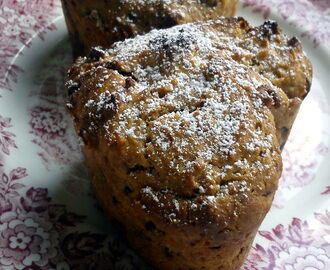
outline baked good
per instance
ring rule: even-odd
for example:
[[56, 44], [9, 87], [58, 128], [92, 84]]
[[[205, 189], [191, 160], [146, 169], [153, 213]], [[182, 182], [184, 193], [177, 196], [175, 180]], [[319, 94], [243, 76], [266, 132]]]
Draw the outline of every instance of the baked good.
[[[159, 269], [184, 270], [192, 269], [223, 270], [238, 270], [246, 257], [259, 226], [270, 207], [282, 169], [282, 164], [276, 126], [277, 118], [288, 111], [290, 101], [286, 93], [248, 65], [235, 61], [229, 52], [243, 49], [233, 44], [229, 50], [224, 49], [223, 36], [220, 30], [225, 19], [181, 25], [167, 29], [154, 30], [147, 34], [116, 43], [108, 50], [93, 48], [89, 57], [79, 58], [70, 70], [67, 85], [70, 98], [67, 106], [74, 119], [76, 130], [84, 142], [83, 149], [92, 184], [96, 194], [110, 217], [122, 223], [133, 248]], [[243, 20], [235, 18], [232, 22], [239, 25]], [[245, 23], [239, 27], [244, 31]]]
[[269, 80], [276, 86], [280, 87], [285, 93], [289, 100], [289, 105], [273, 112], [276, 116], [276, 125], [278, 133], [278, 138], [282, 149], [288, 137], [293, 123], [303, 100], [310, 91], [313, 73], [311, 62], [306, 56], [299, 41], [296, 37], [289, 37], [283, 33], [276, 22], [272, 21], [268, 21], [258, 27], [252, 27], [247, 21], [242, 18], [223, 18], [209, 26], [217, 30], [218, 49], [219, 47], [224, 53], [236, 61], [252, 68], [261, 75]]
[[[288, 37], [281, 31], [276, 22], [268, 21], [258, 27], [251, 27], [249, 23], [242, 18], [222, 18], [217, 21], [217, 23], [210, 26], [216, 29], [219, 43], [218, 48], [223, 50], [225, 54], [238, 62], [251, 67], [260, 74], [268, 79], [275, 85], [283, 89], [289, 100], [289, 105], [273, 111], [274, 114], [278, 114], [276, 118], [277, 136], [282, 149], [288, 137], [295, 118], [299, 110], [301, 103], [310, 90], [313, 72], [311, 63], [304, 53], [300, 42], [294, 37]], [[75, 49], [80, 48], [82, 44], [93, 42], [84, 48], [89, 49], [91, 45], [96, 44], [108, 46], [117, 40], [85, 25], [86, 22], [93, 22], [90, 18], [81, 16], [81, 14], [88, 14], [87, 10], [91, 10], [82, 3], [78, 5], [71, 1], [67, 1], [63, 6], [70, 5], [66, 8], [75, 14], [66, 17], [72, 19], [72, 25], [80, 28], [81, 38], [86, 40], [83, 42], [79, 41], [73, 44]], [[199, 20], [203, 16], [209, 18], [205, 13], [207, 9], [206, 5], [193, 0], [189, 5], [194, 5], [195, 9], [194, 17], [189, 17], [188, 21]], [[225, 10], [227, 16], [230, 14], [229, 10], [234, 10], [234, 6], [229, 5], [236, 1], [219, 1], [216, 11]], [[126, 5], [126, 9], [121, 10], [123, 17], [129, 14], [128, 10], [136, 2], [132, 1]], [[106, 3], [97, 1], [92, 3], [85, 1], [87, 5], [100, 5]], [[141, 8], [148, 4], [153, 5], [159, 2], [141, 1], [144, 3]], [[174, 12], [178, 8], [187, 9], [187, 6], [179, 5], [170, 12]], [[135, 31], [133, 35], [144, 32], [140, 29]], [[79, 31], [77, 30], [69, 33], [77, 35]], [[142, 14], [146, 14], [145, 10], [141, 10]], [[70, 29], [70, 22], [68, 22], [68, 28]], [[76, 14], [78, 19], [74, 20]], [[150, 28], [143, 30], [146, 31], [150, 30]], [[122, 22], [127, 21], [122, 18]], [[104, 7], [99, 10], [105, 10]], [[101, 43], [100, 39], [104, 39]]]
[[171, 0], [156, 0], [152, 1], [144, 0], [109, 0], [105, 1], [97, 0], [62, 0], [62, 4], [65, 17], [69, 32], [73, 45], [74, 54], [77, 56], [87, 54], [92, 46], [101, 46], [108, 48], [114, 42], [133, 37], [139, 34], [144, 34], [155, 28], [167, 28], [179, 24], [197, 21], [204, 21], [217, 18], [220, 16], [232, 16], [236, 13], [237, 0], [181, 0], [177, 1]]

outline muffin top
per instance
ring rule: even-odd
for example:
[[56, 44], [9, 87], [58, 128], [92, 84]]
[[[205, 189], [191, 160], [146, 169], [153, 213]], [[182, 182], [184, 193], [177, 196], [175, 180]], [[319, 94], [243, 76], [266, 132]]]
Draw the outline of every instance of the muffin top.
[[[284, 92], [252, 69], [233, 60], [223, 49], [223, 39], [214, 26], [222, 21], [178, 25], [169, 29], [152, 31], [145, 35], [114, 44], [109, 50], [93, 48], [88, 58], [79, 58], [69, 72], [69, 79], [67, 83], [70, 99], [67, 106], [74, 117], [76, 127], [87, 148], [98, 149], [116, 171], [143, 200], [153, 201], [157, 207], [161, 207], [163, 194], [167, 199], [173, 197], [173, 207], [168, 212], [168, 218], [173, 221], [174, 210], [180, 208], [181, 203], [189, 203], [190, 207], [211, 204], [222, 206], [235, 201], [240, 202], [253, 197], [267, 196], [275, 191], [282, 167], [273, 114], [269, 108], [279, 107], [285, 98]], [[239, 53], [242, 49], [234, 44], [224, 44], [233, 52]]]
[[[147, 33], [153, 29], [161, 29], [184, 23], [216, 19], [220, 16], [232, 16], [236, 13], [237, 0], [147, 0], [113, 0], [101, 1], [79, 0], [62, 0], [63, 6], [69, 25], [69, 30], [75, 32], [71, 32], [75, 44], [82, 48], [73, 47], [75, 52], [83, 50], [86, 55], [92, 45], [100, 45], [107, 48], [115, 42], [141, 34]], [[85, 34], [89, 34], [92, 38], [85, 37]]]

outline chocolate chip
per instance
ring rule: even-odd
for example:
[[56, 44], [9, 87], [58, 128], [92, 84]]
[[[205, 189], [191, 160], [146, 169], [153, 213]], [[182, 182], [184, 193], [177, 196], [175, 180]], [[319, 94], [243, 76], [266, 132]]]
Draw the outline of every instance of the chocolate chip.
[[266, 21], [263, 25], [263, 26], [271, 31], [271, 34], [278, 34], [279, 32], [278, 23], [274, 21]]
[[213, 249], [217, 250], [222, 248], [222, 246], [213, 246], [215, 247], [211, 247], [208, 249]]
[[113, 195], [112, 200], [113, 204], [118, 204], [118, 201], [116, 197], [114, 196]]
[[281, 133], [282, 137], [287, 137], [289, 134], [289, 129], [285, 127], [282, 127], [281, 129]]
[[123, 71], [119, 64], [120, 63], [118, 63], [114, 61], [115, 62], [108, 62], [105, 67], [109, 69], [111, 69], [116, 71], [120, 74], [125, 77], [132, 77], [134, 80], [134, 78], [130, 72]]
[[101, 121], [108, 120], [115, 116], [115, 115], [118, 111], [119, 106], [120, 102], [119, 97], [114, 93], [113, 93], [109, 95], [105, 95], [102, 101], [103, 103], [101, 107], [100, 105], [97, 109], [97, 116], [94, 120], [98, 122]]
[[238, 24], [239, 24], [241, 29], [249, 29], [249, 25], [247, 21], [242, 17], [238, 17], [237, 20]]
[[260, 64], [260, 63], [254, 56], [254, 59], [253, 57], [251, 61], [253, 66], [259, 66]]
[[85, 145], [88, 145], [88, 131], [87, 133], [86, 129], [82, 129], [78, 132], [79, 138], [80, 136], [83, 141]]
[[178, 24], [178, 20], [182, 17], [181, 16], [180, 14], [168, 13], [169, 14], [165, 14], [162, 19], [163, 19], [161, 25], [160, 25], [161, 27], [159, 28], [169, 28]]
[[167, 247], [165, 247], [164, 252], [165, 256], [168, 258], [172, 258], [174, 256], [172, 251]]
[[88, 57], [93, 60], [95, 61], [99, 61], [100, 59], [100, 58], [104, 57], [105, 53], [105, 51], [102, 47], [98, 46], [96, 47], [92, 47], [89, 53]]
[[299, 43], [299, 41], [296, 37], [292, 37], [292, 38], [288, 40], [288, 45], [292, 47], [296, 47]]
[[128, 195], [132, 193], [133, 191], [130, 187], [126, 186], [125, 185], [124, 192], [127, 196]]
[[263, 85], [259, 87], [256, 89], [260, 92], [262, 101], [263, 101], [266, 106], [273, 106], [276, 108], [280, 107], [281, 105], [281, 99], [274, 89], [267, 85]]
[[125, 84], [125, 88], [129, 88], [134, 86], [136, 82], [135, 81], [133, 78], [129, 77], [127, 79], [126, 77]]
[[149, 221], [145, 223], [145, 227], [147, 231], [151, 231], [151, 232], [156, 230], [157, 229], [155, 225], [152, 221]]
[[218, 0], [202, 0], [201, 2], [206, 5], [210, 7], [216, 7], [219, 2]]
[[279, 34], [279, 28], [277, 22], [271, 21], [266, 21], [261, 27], [261, 32], [263, 37], [266, 38], [270, 39], [273, 35]]
[[128, 168], [128, 174], [137, 172], [147, 170], [147, 168], [141, 165], [137, 165], [131, 168]]
[[137, 22], [138, 21], [138, 17], [134, 14], [133, 13], [129, 13], [127, 16], [127, 18], [133, 22]]
[[74, 83], [69, 84], [67, 88], [68, 95], [70, 96], [74, 93], [78, 91], [80, 87], [80, 83], [76, 82], [72, 82]]
[[179, 30], [179, 34], [174, 36], [171, 36], [165, 33], [165, 34], [158, 36], [152, 40], [150, 42], [151, 45], [161, 51], [165, 52], [165, 53], [168, 57], [172, 57], [173, 52], [179, 51], [183, 51], [187, 50], [193, 46], [197, 41], [196, 37], [185, 32], [183, 28]]

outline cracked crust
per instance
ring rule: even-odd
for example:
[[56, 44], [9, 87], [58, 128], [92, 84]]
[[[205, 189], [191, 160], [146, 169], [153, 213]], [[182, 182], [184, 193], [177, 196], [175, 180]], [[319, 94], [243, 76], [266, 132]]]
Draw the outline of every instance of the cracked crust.
[[[204, 31], [212, 30], [216, 33], [217, 47], [220, 50], [227, 56], [239, 63], [251, 67], [262, 76], [268, 79], [276, 86], [281, 88], [284, 91], [278, 99], [284, 104], [281, 106], [273, 106], [272, 111], [275, 117], [277, 137], [282, 150], [284, 147], [301, 104], [303, 100], [307, 95], [311, 88], [312, 74], [312, 67], [311, 63], [304, 53], [300, 42], [294, 37], [287, 37], [279, 28], [276, 22], [269, 21], [258, 27], [251, 27], [247, 21], [240, 17], [227, 19], [223, 18], [210, 23], [200, 23], [200, 28]], [[89, 54], [90, 58], [97, 59], [103, 55], [103, 49], [93, 48]], [[264, 94], [272, 95], [271, 91], [267, 90]], [[118, 67], [123, 72], [123, 68]]]
[[62, 4], [70, 36], [73, 44], [73, 48], [75, 56], [86, 55], [92, 46], [102, 46], [108, 49], [114, 42], [133, 37], [137, 35], [146, 33], [153, 29], [159, 29], [171, 27], [175, 25], [191, 22], [215, 19], [221, 16], [232, 16], [236, 14], [237, 0], [182, 0], [178, 1], [168, 0], [147, 1], [143, 0], [110, 0], [106, 1], [92, 0], [62, 0]]
[[[68, 90], [70, 97], [68, 108], [74, 118], [76, 129], [84, 142], [83, 148], [93, 187], [109, 216], [119, 221], [125, 226], [130, 243], [138, 252], [160, 269], [180, 269], [237, 270], [245, 259], [257, 230], [271, 204], [282, 168], [276, 125], [281, 113], [288, 111], [289, 99], [283, 90], [277, 87], [250, 67], [234, 60], [230, 53], [242, 49], [234, 44], [229, 48], [218, 29], [225, 19], [212, 22], [188, 24], [164, 30], [155, 30], [146, 35], [117, 43], [107, 51], [97, 48], [92, 49], [89, 58], [79, 58], [69, 72]], [[229, 50], [223, 48], [226, 43]]]
[[293, 124], [302, 102], [310, 91], [313, 74], [312, 64], [303, 51], [301, 44], [296, 37], [289, 37], [283, 33], [276, 22], [272, 21], [268, 21], [258, 27], [252, 27], [245, 19], [238, 17], [218, 20], [209, 26], [217, 32], [219, 43], [219, 48], [227, 55], [239, 63], [251, 67], [258, 73], [272, 82], [272, 84], [282, 89], [284, 92], [288, 101], [288, 105], [272, 111], [275, 117], [278, 140], [282, 150], [286, 142]]

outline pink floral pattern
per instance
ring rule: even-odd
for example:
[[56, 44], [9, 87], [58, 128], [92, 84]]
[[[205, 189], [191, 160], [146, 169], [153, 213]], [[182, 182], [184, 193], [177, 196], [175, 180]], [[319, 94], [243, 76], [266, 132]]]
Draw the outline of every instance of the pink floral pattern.
[[81, 157], [77, 140], [73, 134], [68, 134], [70, 130], [68, 127], [68, 119], [65, 119], [64, 112], [51, 104], [47, 105], [46, 104], [33, 107], [30, 111], [31, 120], [29, 122], [31, 129], [30, 133], [34, 135], [32, 142], [38, 146], [42, 151], [38, 152], [38, 155], [48, 169], [53, 160], [57, 164], [67, 164], [73, 161], [81, 160]]
[[66, 42], [60, 44], [49, 58], [45, 60], [45, 63], [41, 70], [34, 79], [36, 87], [30, 93], [31, 98], [39, 100], [39, 103], [30, 108], [29, 112], [30, 118], [30, 132], [34, 137], [32, 142], [39, 147], [38, 155], [48, 170], [52, 164], [60, 165], [63, 164], [68, 164], [82, 160], [78, 139], [72, 127], [71, 119], [67, 113], [64, 106], [66, 94], [63, 90], [66, 71], [68, 67], [72, 62], [72, 58], [69, 44]]
[[316, 47], [322, 44], [329, 46], [330, 44], [330, 28], [326, 26], [330, 25], [330, 18], [329, 14], [330, 6], [330, 1], [326, 0], [306, 0], [302, 1], [292, 0], [243, 0], [243, 7], [252, 7], [253, 12], [262, 14], [264, 18], [270, 17], [272, 11], [273, 13], [278, 14], [285, 20], [303, 30], [301, 37], [307, 37], [312, 40]]
[[[317, 171], [324, 158], [329, 152], [330, 147], [328, 138], [330, 137], [330, 132], [329, 128], [326, 124], [317, 122], [313, 119], [317, 118], [319, 119], [326, 118], [330, 123], [329, 105], [323, 101], [326, 99], [323, 92], [316, 86], [303, 104], [302, 108], [299, 113], [294, 125], [288, 141], [282, 153], [283, 163], [283, 169], [282, 176], [279, 182], [279, 189], [275, 196], [273, 207], [279, 208], [283, 208], [290, 197], [287, 195], [293, 192], [300, 190], [304, 187], [313, 183]], [[313, 117], [310, 117], [310, 111], [313, 111]], [[304, 128], [309, 125], [308, 129]]]
[[[23, 136], [31, 138], [32, 146], [35, 152], [30, 152], [32, 158], [40, 157], [50, 174], [63, 168], [63, 179], [58, 179], [57, 187], [61, 187], [61, 193], [67, 192], [78, 198], [85, 198], [90, 191], [86, 177], [81, 166], [82, 160], [78, 141], [63, 105], [66, 95], [63, 91], [63, 82], [66, 68], [72, 61], [67, 41], [62, 41], [54, 52], [47, 58], [33, 81], [34, 89], [29, 89], [29, 101], [24, 109], [28, 115], [28, 134], [15, 134], [16, 118], [1, 111], [0, 120], [0, 270], [82, 270], [89, 269], [98, 270], [109, 269], [114, 270], [151, 269], [128, 248], [120, 229], [113, 225], [105, 226], [112, 228], [107, 231], [101, 228], [89, 227], [90, 212], [76, 213], [68, 210], [73, 202], [54, 197], [54, 190], [47, 191], [48, 182], [44, 182], [42, 187], [36, 184], [32, 170], [16, 166], [11, 163], [21, 153], [16, 144]], [[330, 209], [324, 209], [307, 220], [294, 218], [289, 223], [273, 221], [273, 228], [260, 231], [256, 242], [242, 270], [330, 270]], [[13, 61], [15, 56], [24, 57], [20, 50], [22, 46], [32, 47], [33, 37], [36, 33], [39, 39], [44, 39], [47, 32], [57, 30], [52, 20], [61, 13], [59, 0], [8, 0], [0, 2], [0, 89], [13, 90], [18, 74], [25, 70]], [[302, 190], [305, 186], [314, 184], [314, 177], [322, 158], [329, 150], [329, 142], [323, 138], [329, 138], [329, 130], [313, 128], [303, 133], [299, 132], [305, 125], [306, 115], [301, 114], [302, 119], [283, 153], [285, 168], [275, 203], [276, 211], [284, 211], [287, 202], [286, 193]], [[244, 6], [268, 18], [273, 11], [292, 24], [303, 30], [301, 35], [312, 39], [315, 45], [323, 44], [330, 45], [329, 29], [323, 26], [329, 23], [330, 1], [323, 0], [241, 0]], [[316, 106], [302, 111], [315, 111], [319, 108], [318, 114], [329, 114], [329, 107], [317, 88], [309, 95]], [[325, 201], [330, 193], [330, 187], [324, 185], [322, 195], [318, 189], [316, 196]], [[99, 211], [97, 206], [92, 212]], [[101, 217], [101, 223], [107, 224]], [[306, 140], [310, 148], [306, 148]]]
[[18, 198], [19, 194], [18, 190], [26, 186], [16, 181], [24, 177], [28, 174], [26, 174], [26, 170], [27, 169], [18, 167], [18, 168], [11, 170], [9, 174], [6, 174], [6, 173], [2, 171], [2, 166], [0, 166], [0, 174], [1, 178], [0, 183], [0, 215], [8, 211], [12, 211], [14, 202], [13, 203], [13, 198]]
[[10, 267], [14, 269], [23, 269], [26, 267], [32, 267], [34, 264], [40, 268], [48, 264], [49, 260], [53, 258], [58, 254], [55, 248], [58, 244], [58, 236], [56, 231], [52, 230], [52, 224], [43, 220], [36, 214], [32, 212], [28, 213], [7, 212], [1, 216], [1, 223], [0, 244], [0, 265], [6, 267]]
[[330, 195], [330, 186], [327, 186], [324, 192], [320, 193], [323, 195]]
[[15, 134], [7, 130], [7, 129], [12, 127], [11, 120], [11, 118], [5, 118], [0, 115], [0, 151], [5, 154], [8, 155], [10, 154], [10, 147], [17, 148], [17, 147], [13, 138], [15, 137]]
[[11, 63], [14, 56], [20, 53], [21, 46], [30, 46], [34, 34], [37, 33], [40, 38], [43, 39], [47, 30], [55, 30], [56, 28], [54, 24], [50, 20], [61, 14], [59, 7], [60, 7], [60, 1], [56, 0], [7, 0], [0, 2], [0, 89], [12, 90], [12, 86], [11, 82], [17, 82], [17, 77], [19, 72], [23, 72], [23, 69], [17, 65]]
[[269, 243], [267, 250], [258, 244], [253, 248], [245, 264], [241, 270], [291, 270], [320, 269], [325, 270], [330, 268], [330, 211], [327, 211], [323, 214], [315, 213], [315, 218], [318, 223], [317, 230], [314, 229], [307, 221], [303, 221], [297, 218], [294, 218], [291, 223], [286, 227], [281, 224], [278, 225], [270, 231], [260, 231], [259, 233], [265, 241]]
[[115, 269], [131, 269], [135, 264], [139, 270], [148, 268], [126, 247], [118, 237], [110, 238], [103, 234], [87, 231], [77, 230], [80, 223], [84, 222], [86, 217], [67, 211], [65, 206], [51, 203], [51, 199], [48, 194], [48, 190], [44, 188], [27, 187], [20, 181], [28, 176], [25, 168], [12, 169], [9, 174], [1, 172], [0, 191], [0, 270], [19, 270], [36, 269], [40, 270], [59, 269], [73, 269], [82, 270], [86, 269], [103, 270], [105, 266], [118, 265]]

